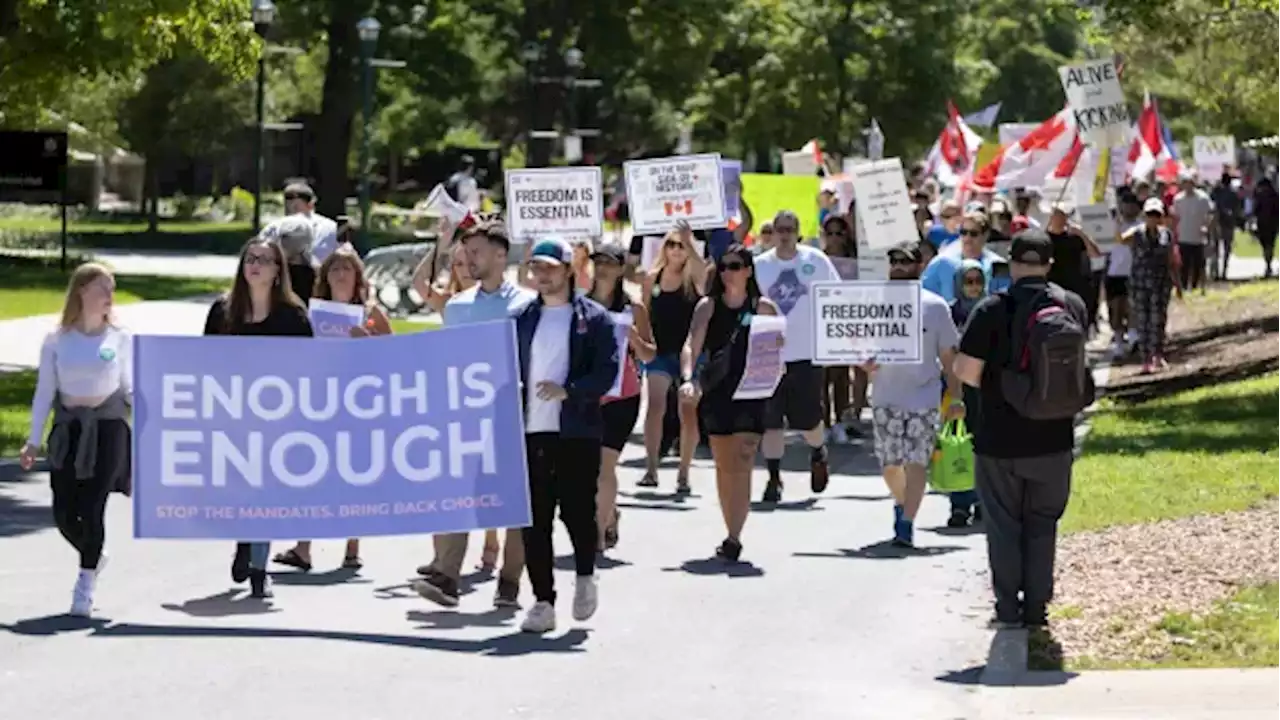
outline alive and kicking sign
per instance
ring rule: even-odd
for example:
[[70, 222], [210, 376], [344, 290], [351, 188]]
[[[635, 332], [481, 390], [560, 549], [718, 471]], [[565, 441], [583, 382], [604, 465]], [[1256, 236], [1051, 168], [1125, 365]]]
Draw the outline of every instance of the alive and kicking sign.
[[1080, 64], [1059, 67], [1060, 77], [1068, 105], [1072, 111], [1078, 131], [1090, 144], [1102, 147], [1110, 147], [1114, 140], [1123, 138], [1131, 124], [1130, 114], [1120, 84], [1119, 75], [1113, 59], [1087, 61]]

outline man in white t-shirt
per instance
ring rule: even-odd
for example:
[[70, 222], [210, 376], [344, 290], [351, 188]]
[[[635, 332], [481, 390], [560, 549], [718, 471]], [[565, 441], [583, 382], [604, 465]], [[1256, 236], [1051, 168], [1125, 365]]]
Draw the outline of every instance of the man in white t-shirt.
[[1188, 290], [1198, 285], [1202, 293], [1206, 292], [1204, 274], [1206, 258], [1205, 251], [1213, 214], [1213, 206], [1208, 194], [1196, 186], [1193, 176], [1184, 173], [1180, 179], [1180, 190], [1174, 198], [1172, 210], [1176, 225], [1177, 239], [1182, 262], [1181, 277], [1182, 286]]
[[811, 449], [811, 490], [822, 493], [828, 483], [829, 475], [823, 423], [824, 371], [813, 365], [813, 304], [811, 287], [814, 282], [841, 280], [830, 258], [819, 249], [799, 244], [799, 219], [793, 211], [785, 210], [778, 213], [773, 222], [775, 246], [755, 259], [755, 276], [762, 293], [773, 301], [787, 319], [787, 335], [783, 353], [786, 369], [780, 384], [766, 406], [762, 447], [770, 476], [763, 497], [764, 502], [775, 503], [781, 500], [780, 462], [785, 448], [784, 427], [804, 431], [805, 442]]
[[[284, 189], [284, 203], [287, 216], [299, 216], [306, 219], [311, 224], [313, 239], [310, 254], [313, 264], [318, 267], [339, 245], [337, 223], [331, 219], [315, 212], [316, 196], [312, 188], [307, 183], [291, 183]], [[274, 222], [262, 230], [262, 234], [271, 237], [277, 236], [282, 219]]]

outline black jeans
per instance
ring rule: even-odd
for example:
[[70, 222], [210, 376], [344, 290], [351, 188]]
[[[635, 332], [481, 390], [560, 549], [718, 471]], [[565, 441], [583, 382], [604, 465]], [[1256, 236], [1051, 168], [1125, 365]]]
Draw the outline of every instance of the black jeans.
[[1073, 454], [1068, 452], [1027, 458], [1005, 459], [975, 454], [976, 489], [983, 508], [989, 560], [996, 603], [996, 616], [1000, 621], [1040, 624], [1045, 623], [1047, 606], [1053, 595], [1057, 523], [1065, 510], [1069, 496]]
[[74, 460], [80, 437], [79, 422], [73, 422], [69, 429], [68, 441], [69, 455], [60, 469], [51, 469], [52, 510], [56, 526], [64, 538], [80, 555], [80, 569], [92, 570], [97, 568], [105, 540], [104, 518], [108, 497], [117, 484], [119, 471], [123, 463], [122, 453], [128, 453], [128, 427], [123, 420], [100, 420], [98, 424], [98, 446], [93, 477], [77, 479]]
[[575, 570], [578, 576], [591, 576], [594, 572], [597, 543], [596, 504], [597, 482], [601, 461], [601, 441], [591, 439], [565, 438], [555, 433], [534, 433], [526, 436], [532, 517], [532, 526], [523, 529], [526, 568], [537, 601], [555, 603], [554, 576], [553, 526], [557, 505], [573, 546]]

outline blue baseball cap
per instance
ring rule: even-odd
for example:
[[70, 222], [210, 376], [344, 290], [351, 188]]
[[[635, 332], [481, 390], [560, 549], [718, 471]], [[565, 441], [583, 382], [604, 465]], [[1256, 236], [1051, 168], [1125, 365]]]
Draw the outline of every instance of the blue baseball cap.
[[529, 256], [529, 262], [542, 262], [554, 265], [565, 265], [570, 263], [572, 258], [572, 247], [565, 240], [558, 238], [546, 238], [536, 243], [531, 250]]

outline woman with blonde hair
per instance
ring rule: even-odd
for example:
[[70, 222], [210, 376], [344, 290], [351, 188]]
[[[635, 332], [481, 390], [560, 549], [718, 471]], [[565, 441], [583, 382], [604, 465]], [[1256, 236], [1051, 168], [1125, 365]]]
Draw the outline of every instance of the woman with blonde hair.
[[42, 346], [28, 439], [18, 458], [22, 469], [31, 470], [39, 450], [46, 421], [52, 410], [53, 420], [46, 444], [53, 500], [52, 509], [58, 530], [79, 555], [79, 571], [73, 592], [70, 614], [87, 618], [91, 614], [97, 581], [106, 564], [104, 515], [110, 492], [131, 493], [131, 431], [128, 423], [132, 388], [132, 334], [112, 323], [112, 312], [115, 281], [109, 269], [95, 262], [80, 265], [70, 277], [58, 328], [47, 336]]
[[[476, 280], [471, 277], [467, 256], [464, 248], [452, 243], [456, 230], [446, 219], [441, 224], [441, 230], [436, 249], [432, 249], [415, 269], [411, 282], [412, 286], [423, 299], [426, 305], [435, 313], [441, 313], [448, 300], [456, 294], [475, 285]], [[450, 258], [449, 274], [443, 286], [436, 281], [438, 258], [440, 254], [447, 254]]]
[[[204, 330], [205, 335], [279, 336], [313, 336], [312, 329], [305, 306], [292, 289], [284, 252], [276, 240], [258, 236], [249, 240], [242, 249], [232, 287], [229, 292], [214, 302], [208, 314]], [[267, 582], [266, 568], [270, 555], [270, 542], [239, 542], [236, 547], [231, 568], [232, 580], [237, 583], [250, 580], [252, 597], [262, 599], [272, 597]]]
[[[701, 298], [706, 276], [706, 264], [693, 245], [693, 233], [687, 223], [682, 223], [664, 237], [652, 269], [642, 280], [644, 304], [650, 318], [657, 355], [644, 366], [647, 374], [647, 408], [644, 426], [646, 472], [638, 484], [642, 487], [658, 487], [657, 470], [668, 391], [681, 377], [681, 360], [694, 309]], [[693, 402], [679, 403], [680, 439], [676, 494], [685, 495], [691, 493], [688, 476], [693, 453], [699, 441], [696, 406]]]
[[[377, 304], [370, 301], [369, 285], [366, 279], [364, 266], [358, 254], [349, 245], [339, 247], [323, 261], [316, 274], [316, 281], [311, 297], [315, 299], [363, 306], [367, 320], [363, 326], [351, 328], [351, 337], [363, 337], [392, 334], [393, 330], [385, 313]], [[273, 557], [274, 562], [308, 572], [312, 569], [311, 540], [298, 541], [293, 548]], [[345, 554], [341, 567], [347, 570], [360, 570], [363, 565], [359, 555], [359, 539], [349, 538], [347, 542]]]

